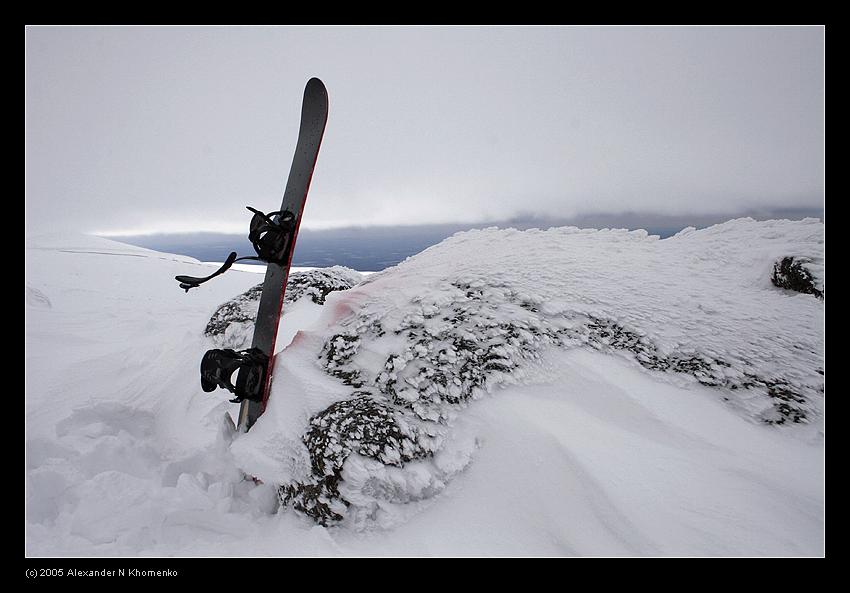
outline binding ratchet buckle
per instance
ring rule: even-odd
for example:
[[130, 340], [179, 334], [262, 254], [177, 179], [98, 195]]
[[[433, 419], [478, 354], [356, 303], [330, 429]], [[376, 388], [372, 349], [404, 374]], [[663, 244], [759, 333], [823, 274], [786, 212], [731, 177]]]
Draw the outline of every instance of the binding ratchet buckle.
[[[206, 392], [212, 392], [218, 387], [226, 389], [236, 396], [229, 401], [240, 404], [243, 400], [249, 400], [257, 402], [262, 402], [269, 357], [256, 347], [246, 350], [237, 352], [231, 349], [213, 349], [206, 352], [201, 362], [201, 387]], [[236, 383], [232, 383], [232, 376], [234, 372], [238, 372]]]

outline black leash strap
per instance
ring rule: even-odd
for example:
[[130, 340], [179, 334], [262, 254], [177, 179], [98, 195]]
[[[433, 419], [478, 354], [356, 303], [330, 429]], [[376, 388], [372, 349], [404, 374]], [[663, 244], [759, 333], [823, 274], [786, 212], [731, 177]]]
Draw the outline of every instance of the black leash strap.
[[237, 253], [232, 251], [221, 267], [211, 275], [204, 277], [195, 277], [183, 275], [176, 276], [175, 278], [180, 284], [180, 288], [183, 288], [187, 292], [192, 288], [196, 288], [201, 284], [227, 271], [237, 259]]

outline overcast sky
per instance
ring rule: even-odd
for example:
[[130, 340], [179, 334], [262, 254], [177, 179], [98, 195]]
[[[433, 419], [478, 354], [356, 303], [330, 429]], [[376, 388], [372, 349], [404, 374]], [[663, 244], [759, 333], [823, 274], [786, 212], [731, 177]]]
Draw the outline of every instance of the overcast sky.
[[824, 28], [577, 28], [557, 27], [389, 28], [27, 27], [26, 32], [26, 231], [65, 229], [84, 232], [246, 231], [249, 204], [264, 210], [278, 209], [295, 145], [303, 85], [312, 75], [322, 78], [330, 94], [330, 115], [303, 222], [305, 227], [488, 221], [526, 215], [557, 217], [631, 211], [677, 215], [740, 212], [753, 208], [822, 206], [824, 182]]

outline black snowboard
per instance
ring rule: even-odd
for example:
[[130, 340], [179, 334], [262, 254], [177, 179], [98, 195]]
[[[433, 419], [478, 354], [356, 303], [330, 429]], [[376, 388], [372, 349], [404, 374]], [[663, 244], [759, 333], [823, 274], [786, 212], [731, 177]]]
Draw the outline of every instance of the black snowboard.
[[[238, 425], [241, 431], [247, 431], [264, 411], [269, 397], [274, 367], [274, 348], [283, 304], [286, 285], [298, 231], [328, 115], [328, 96], [324, 85], [319, 79], [313, 78], [308, 81], [304, 92], [298, 140], [280, 210], [295, 214], [295, 227], [283, 265], [268, 262], [253, 336], [252, 347], [258, 349], [268, 356], [268, 364], [261, 402], [246, 399], [241, 402]], [[244, 368], [239, 373], [247, 372]]]

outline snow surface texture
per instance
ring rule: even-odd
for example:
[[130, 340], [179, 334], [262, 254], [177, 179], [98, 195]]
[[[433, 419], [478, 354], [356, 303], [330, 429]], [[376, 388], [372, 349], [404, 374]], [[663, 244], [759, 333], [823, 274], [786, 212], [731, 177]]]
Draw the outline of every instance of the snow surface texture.
[[328, 293], [323, 307], [306, 298], [287, 305], [281, 327], [270, 406], [248, 434], [235, 435], [226, 393], [203, 394], [196, 373], [201, 354], [216, 343], [202, 334], [217, 306], [256, 284], [257, 275], [232, 271], [187, 296], [175, 286], [174, 274], [206, 275], [213, 266], [93, 238], [40, 238], [28, 241], [26, 291], [27, 553], [39, 555], [821, 555], [823, 550], [823, 300], [776, 287], [770, 281], [775, 264], [788, 256], [804, 262], [823, 287], [823, 225], [816, 221], [738, 221], [661, 240], [639, 232], [558, 229], [535, 231], [490, 230], [460, 234], [349, 290]]

